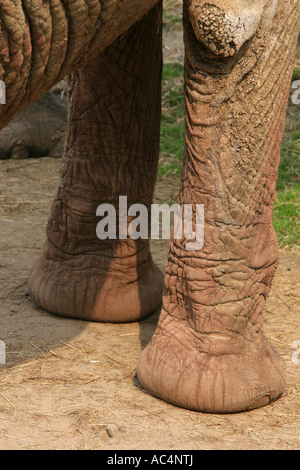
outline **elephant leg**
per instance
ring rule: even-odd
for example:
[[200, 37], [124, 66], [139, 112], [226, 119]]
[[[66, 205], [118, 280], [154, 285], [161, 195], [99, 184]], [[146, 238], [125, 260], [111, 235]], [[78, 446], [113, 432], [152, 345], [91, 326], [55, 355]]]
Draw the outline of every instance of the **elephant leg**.
[[6, 106], [0, 106], [0, 129], [4, 128], [15, 117], [68, 75], [84, 65], [92, 58], [102, 52], [141, 18], [156, 4], [158, 0], [124, 0], [120, 1], [112, 0], [33, 0], [5, 0], [0, 2], [0, 80], [4, 80], [6, 88]]
[[236, 2], [217, 0], [208, 3], [200, 0], [185, 0], [184, 5], [186, 132], [185, 157], [179, 199], [181, 206], [199, 204], [204, 204], [204, 244], [202, 249], [187, 250], [185, 239], [171, 239], [165, 279], [163, 306], [156, 331], [141, 355], [138, 366], [138, 376], [141, 383], [149, 392], [171, 403], [194, 410], [223, 413], [237, 412], [263, 406], [278, 398], [283, 392], [285, 384], [284, 363], [262, 335], [262, 313], [278, 263], [278, 251], [276, 238], [272, 225], [272, 211], [279, 158], [299, 26], [299, 0], [285, 2], [240, 0]]
[[116, 212], [118, 225], [119, 196], [127, 196], [128, 207], [135, 203], [143, 204], [149, 209], [151, 205], [158, 164], [161, 100], [162, 47], [161, 28], [162, 8], [160, 2], [125, 34], [85, 66], [72, 74], [69, 79], [69, 118], [66, 144], [60, 172], [60, 181], [46, 229], [47, 239], [42, 253], [33, 268], [30, 278], [29, 287], [32, 298], [40, 307], [60, 315], [96, 321], [115, 322], [136, 321], [153, 312], [161, 303], [163, 281], [161, 273], [152, 261], [148, 239], [137, 239], [123, 238], [116, 234], [116, 239], [99, 239], [95, 229], [100, 220], [96, 215], [97, 207], [103, 204], [110, 204]]

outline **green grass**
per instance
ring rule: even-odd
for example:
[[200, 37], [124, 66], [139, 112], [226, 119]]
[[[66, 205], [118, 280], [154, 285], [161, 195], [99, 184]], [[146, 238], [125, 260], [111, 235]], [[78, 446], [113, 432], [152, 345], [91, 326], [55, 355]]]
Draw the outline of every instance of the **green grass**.
[[184, 104], [183, 81], [183, 65], [177, 61], [169, 64], [164, 65], [163, 73], [162, 94], [163, 95], [162, 102], [161, 137], [161, 155], [158, 174], [160, 176], [164, 176], [168, 174], [180, 175], [181, 173], [185, 139], [184, 122]]
[[[168, 31], [174, 28], [181, 27], [182, 21], [181, 8], [182, 10], [181, 4], [182, 3], [177, 0], [164, 0], [163, 19], [163, 24], [165, 31]], [[178, 8], [178, 4], [180, 4], [180, 8]]]
[[300, 183], [296, 183], [285, 190], [277, 191], [275, 204], [273, 212], [273, 226], [277, 235], [279, 245], [284, 248], [291, 248], [296, 245], [299, 245], [300, 237]]
[[290, 100], [287, 108], [286, 125], [281, 147], [281, 157], [276, 188], [276, 197], [273, 214], [273, 225], [277, 235], [280, 247], [289, 248], [300, 245], [300, 105], [293, 105]]
[[293, 72], [292, 81], [296, 80], [300, 80], [300, 36], [299, 34], [298, 41], [298, 48], [296, 54], [296, 60], [295, 67]]
[[[280, 247], [289, 248], [300, 245], [300, 235], [299, 231], [300, 217], [300, 105], [293, 105], [290, 100], [287, 110], [286, 127], [282, 142], [280, 163], [276, 191], [276, 198], [273, 215], [273, 225], [277, 234]], [[167, 175], [172, 175], [179, 177], [181, 173], [184, 150], [184, 105], [183, 82], [183, 65], [178, 62], [164, 64], [163, 73], [163, 105], [161, 127], [161, 155], [159, 165], [158, 176], [162, 178]], [[296, 70], [293, 78], [298, 75]]]

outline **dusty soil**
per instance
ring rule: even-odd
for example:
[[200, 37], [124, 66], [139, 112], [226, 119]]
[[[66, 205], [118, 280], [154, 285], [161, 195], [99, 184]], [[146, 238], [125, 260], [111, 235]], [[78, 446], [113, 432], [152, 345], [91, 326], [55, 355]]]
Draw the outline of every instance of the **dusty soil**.
[[[292, 362], [292, 343], [300, 338], [299, 291], [300, 269], [300, 251], [281, 251], [281, 262], [265, 312], [265, 334], [283, 357], [287, 366], [288, 378], [286, 391], [279, 401], [262, 409], [231, 415], [212, 415], [193, 412], [175, 407], [149, 395], [140, 388], [135, 376], [139, 353], [153, 335], [158, 316], [158, 311], [145, 321], [125, 325], [99, 324], [61, 318], [41, 310], [31, 301], [27, 291], [27, 280], [33, 262], [39, 253], [45, 237], [44, 232], [50, 205], [56, 188], [60, 161], [45, 158], [22, 161], [0, 161], [0, 340], [6, 343], [6, 364], [0, 365], [0, 449], [185, 449], [300, 449], [300, 365]], [[164, 202], [166, 196], [178, 192], [178, 182], [173, 177], [157, 184], [156, 201]], [[168, 249], [168, 241], [158, 241], [152, 244], [153, 257], [163, 272]]]
[[[292, 363], [293, 342], [300, 339], [300, 251], [281, 251], [281, 262], [274, 281], [272, 293], [265, 309], [265, 334], [285, 360], [288, 376], [287, 386], [283, 397], [275, 403], [259, 410], [231, 415], [212, 415], [193, 412], [170, 405], [144, 392], [135, 378], [138, 355], [154, 333], [159, 311], [143, 322], [124, 325], [98, 324], [61, 318], [39, 309], [31, 300], [27, 291], [27, 281], [32, 264], [39, 253], [45, 237], [45, 226], [56, 186], [60, 161], [44, 158], [24, 161], [0, 161], [0, 340], [6, 343], [6, 365], [0, 365], [0, 449], [106, 449], [113, 450], [126, 449], [182, 450], [222, 449], [300, 449], [300, 365]], [[183, 60], [182, 32], [178, 28], [167, 33], [164, 42], [164, 61]], [[178, 190], [178, 179], [171, 176], [157, 183], [156, 201], [160, 203], [175, 199]], [[163, 272], [168, 251], [168, 241], [156, 241], [152, 246], [153, 257]], [[175, 14], [180, 14], [180, 2], [169, 2]]]

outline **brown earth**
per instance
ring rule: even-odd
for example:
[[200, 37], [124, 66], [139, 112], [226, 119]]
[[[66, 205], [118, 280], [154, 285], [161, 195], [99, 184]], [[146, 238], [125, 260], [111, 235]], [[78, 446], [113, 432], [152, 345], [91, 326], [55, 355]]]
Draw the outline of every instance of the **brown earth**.
[[[0, 340], [6, 343], [6, 365], [0, 365], [0, 449], [155, 449], [159, 450], [236, 449], [300, 449], [300, 364], [294, 364], [292, 343], [300, 338], [299, 291], [300, 269], [300, 251], [281, 251], [281, 261], [265, 312], [265, 334], [284, 359], [287, 367], [288, 379], [286, 391], [279, 401], [264, 408], [245, 413], [230, 415], [211, 415], [180, 409], [151, 396], [142, 390], [135, 378], [137, 362], [141, 350], [151, 338], [157, 321], [158, 312], [145, 321], [129, 324], [98, 324], [61, 318], [45, 312], [34, 305], [27, 293], [27, 281], [30, 269], [42, 246], [49, 209], [55, 191], [60, 161], [49, 158], [0, 162]], [[172, 177], [157, 183], [156, 202], [163, 202], [174, 196], [178, 189], [178, 181]], [[152, 244], [153, 257], [163, 272], [168, 249], [168, 241], [158, 241]]]
[[[175, 407], [149, 395], [140, 388], [135, 376], [137, 363], [140, 352], [150, 339], [156, 325], [159, 312], [154, 313], [150, 318], [139, 323], [125, 324], [97, 324], [57, 317], [40, 309], [33, 304], [27, 292], [27, 281], [32, 264], [39, 253], [45, 237], [45, 227], [50, 207], [57, 184], [57, 177], [60, 161], [47, 158], [32, 160], [0, 161], [0, 339], [6, 346], [6, 365], [0, 365], [0, 449], [93, 449], [125, 450], [137, 449], [174, 450], [227, 449], [300, 449], [300, 364], [292, 363], [293, 341], [300, 341], [300, 250], [281, 250], [280, 264], [265, 311], [264, 333], [284, 359], [288, 375], [287, 386], [283, 397], [272, 405], [246, 413], [227, 415], [212, 415], [194, 412]], [[177, 25], [165, 35], [164, 61], [183, 60], [182, 33]], [[157, 183], [155, 202], [167, 202], [176, 198], [179, 185], [178, 177], [170, 176]], [[157, 264], [163, 272], [168, 251], [168, 241], [152, 242], [152, 253]], [[179, 1], [166, 0], [169, 14], [179, 15], [181, 6]]]

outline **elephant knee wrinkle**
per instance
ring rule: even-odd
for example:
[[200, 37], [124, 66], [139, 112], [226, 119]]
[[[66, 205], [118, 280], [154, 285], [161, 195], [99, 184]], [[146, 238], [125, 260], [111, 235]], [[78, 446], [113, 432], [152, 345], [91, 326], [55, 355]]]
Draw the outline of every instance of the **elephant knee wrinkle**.
[[204, 0], [190, 0], [188, 8], [190, 20], [197, 40], [209, 50], [214, 55], [221, 57], [231, 57], [235, 55], [247, 41], [255, 35], [262, 17], [264, 8], [265, 0], [255, 0], [257, 1], [243, 0], [236, 1], [230, 0], [214, 0], [209, 2]]

